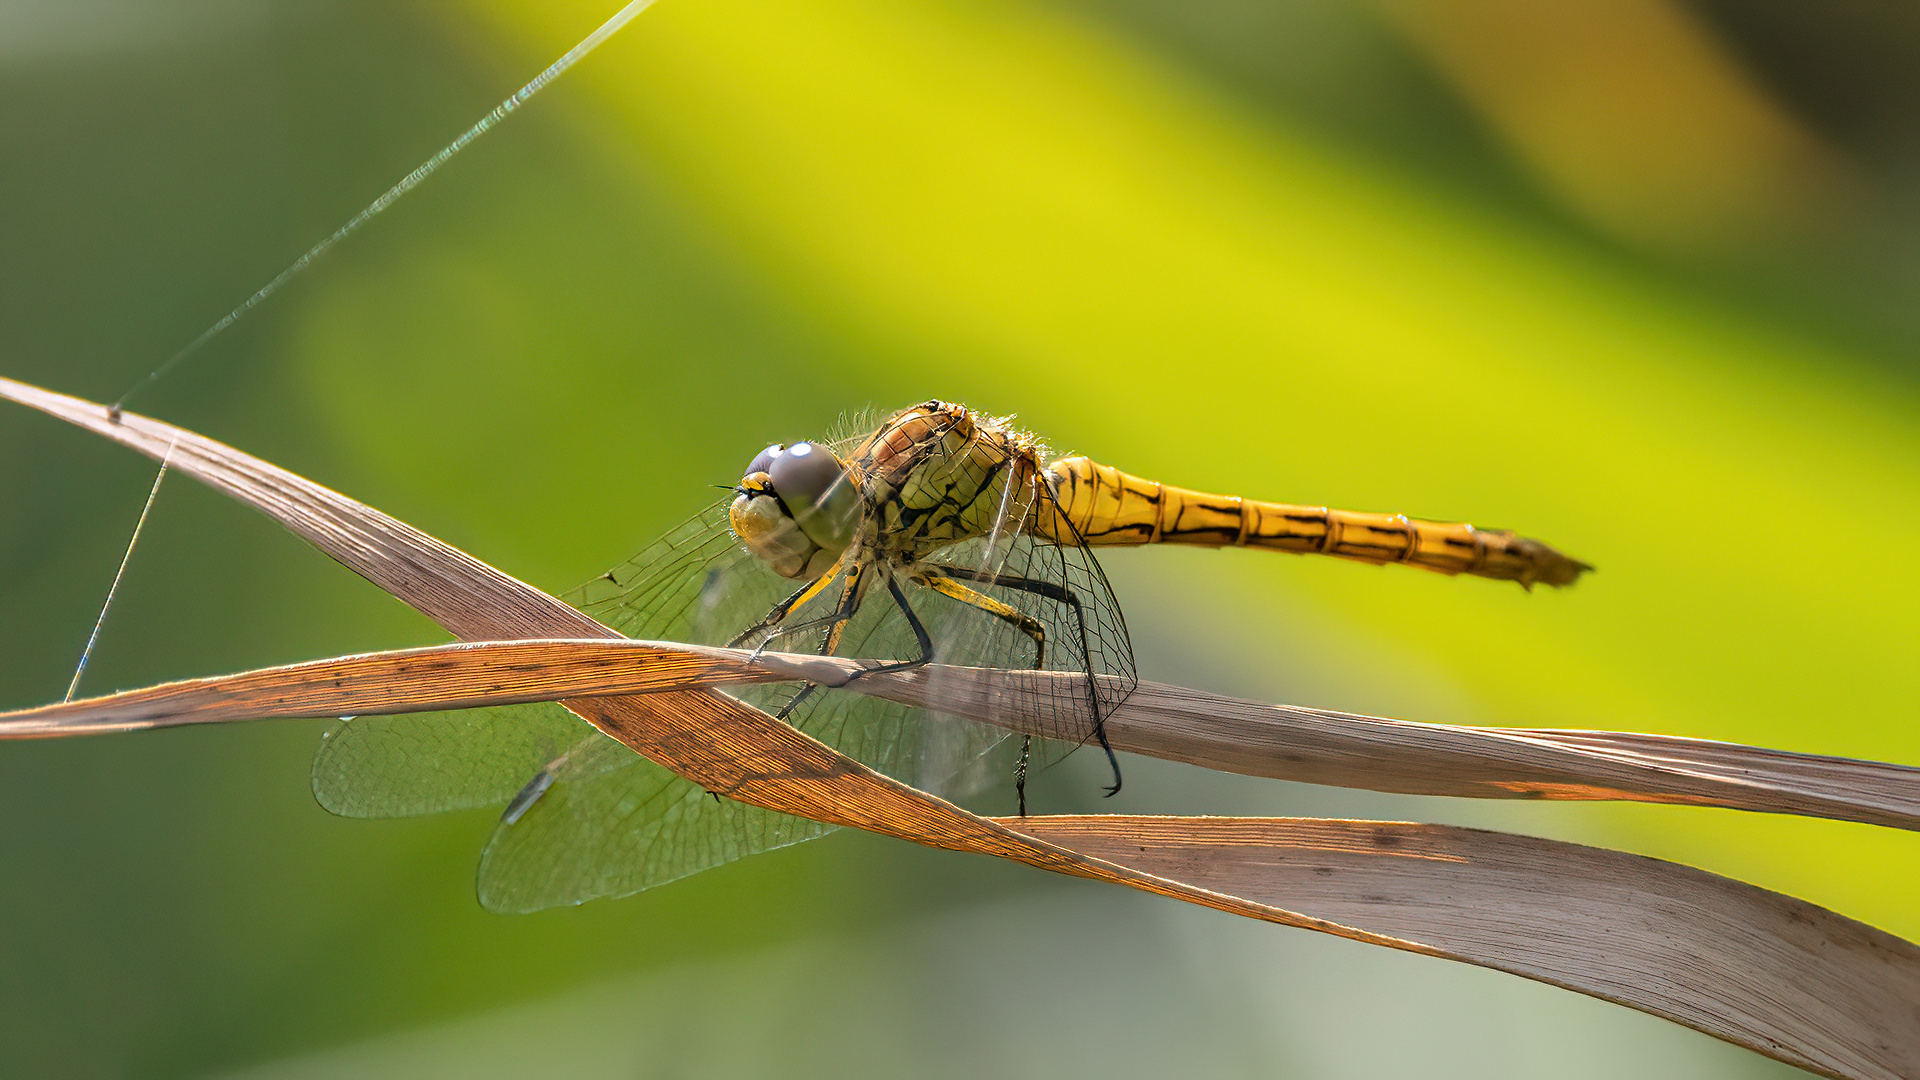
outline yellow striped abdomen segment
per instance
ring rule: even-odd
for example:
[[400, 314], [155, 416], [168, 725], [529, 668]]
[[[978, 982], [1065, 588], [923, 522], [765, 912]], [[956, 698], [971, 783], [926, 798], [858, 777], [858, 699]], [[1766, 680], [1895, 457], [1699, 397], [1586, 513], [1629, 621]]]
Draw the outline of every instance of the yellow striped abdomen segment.
[[[1148, 481], [1078, 456], [1055, 461], [1046, 469], [1061, 513], [1088, 545], [1175, 543], [1205, 546], [1243, 546], [1328, 555], [1376, 564], [1404, 563], [1447, 574], [1468, 574], [1531, 585], [1567, 585], [1592, 567], [1561, 554], [1544, 543], [1501, 530], [1479, 529], [1469, 524], [1433, 522], [1386, 514], [1360, 513], [1212, 495]], [[1036, 513], [1033, 530], [1058, 542], [1072, 542], [1074, 534]]]

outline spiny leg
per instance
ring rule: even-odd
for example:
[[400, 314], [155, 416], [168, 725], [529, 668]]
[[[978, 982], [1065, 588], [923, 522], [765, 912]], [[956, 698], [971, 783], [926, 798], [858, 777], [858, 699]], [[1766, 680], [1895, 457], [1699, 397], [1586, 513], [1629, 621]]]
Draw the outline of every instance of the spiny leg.
[[1032, 735], [1023, 735], [1021, 748], [1014, 771], [1019, 816], [1023, 818], [1028, 815], [1025, 792], [1025, 786], [1028, 774], [1032, 742]]
[[840, 619], [836, 611], [827, 614], [803, 620], [783, 623], [771, 630], [755, 648], [748, 658], [748, 662], [752, 662], [765, 652], [772, 643], [805, 634], [808, 632], [829, 627]]
[[[862, 581], [866, 567], [859, 562], [845, 566], [843, 594], [832, 615], [823, 622], [826, 627], [818, 652], [820, 656], [832, 655], [846, 626], [857, 609], [862, 593]], [[808, 683], [775, 714], [777, 719], [784, 720], [819, 689], [819, 684]]]
[[856, 611], [864, 594], [863, 582], [868, 567], [861, 563], [853, 563], [845, 569], [845, 583], [842, 596], [831, 619], [828, 620], [819, 651], [820, 655], [831, 655], [836, 650], [841, 637]]
[[[947, 568], [953, 576], [1034, 594], [1063, 603], [1072, 612], [1076, 628], [1081, 639], [1082, 655], [1088, 660], [1087, 681], [1088, 700], [1094, 716], [1094, 735], [1108, 758], [1115, 782], [1106, 791], [1106, 797], [1112, 797], [1121, 789], [1122, 779], [1117, 757], [1110, 744], [1104, 726], [1105, 717], [1101, 715], [1097, 683], [1091, 670], [1092, 650], [1082, 603], [1078, 595], [1057, 583], [1010, 575], [996, 575], [982, 571], [959, 568]], [[1024, 744], [1020, 767], [1020, 779], [1024, 778], [1028, 746]]]
[[[895, 577], [888, 573], [887, 580], [888, 591], [914, 633], [920, 654], [913, 659], [885, 664], [856, 671], [848, 675], [847, 682], [873, 674], [913, 669], [927, 665], [932, 659], [932, 648], [930, 635], [908, 602]], [[818, 689], [818, 684], [810, 684], [792, 699], [779, 715], [782, 720], [796, 707]], [[829, 655], [838, 642], [838, 634], [846, 622], [843, 618], [830, 634], [828, 642], [823, 646], [821, 655]]]
[[930, 662], [932, 657], [932, 647], [930, 635], [908, 602], [895, 577], [890, 572], [887, 576], [888, 591], [907, 621], [915, 636], [919, 654], [915, 659], [890, 663], [854, 672], [848, 681], [877, 673], [908, 670], [924, 666]]
[[[1036, 646], [1036, 654], [1033, 664], [1034, 669], [1043, 669], [1046, 651], [1045, 628], [1037, 619], [990, 596], [968, 587], [950, 577], [930, 574], [921, 579], [922, 583], [940, 593], [1009, 623], [1032, 638]], [[1031, 752], [1032, 734], [1023, 734], [1020, 754], [1014, 773], [1019, 816], [1026, 816], [1025, 788]]]
[[1031, 638], [1036, 646], [1035, 669], [1043, 668], [1046, 649], [1044, 624], [1033, 617], [990, 596], [968, 587], [948, 576], [929, 574], [920, 579], [922, 583], [940, 593], [1009, 623]]
[[[728, 647], [736, 648], [754, 635], [774, 629], [794, 610], [815, 598], [829, 586], [845, 569], [843, 562], [837, 562], [827, 572], [803, 586], [785, 599], [775, 604], [763, 619], [744, 630], [729, 641]], [[764, 648], [777, 634], [771, 634], [756, 646], [756, 654]]]
[[800, 589], [774, 605], [762, 619], [744, 629], [728, 641], [728, 648], [738, 648], [756, 635], [767, 634], [762, 640], [761, 646], [774, 635], [766, 632], [774, 630], [816, 587], [825, 577], [804, 584]]

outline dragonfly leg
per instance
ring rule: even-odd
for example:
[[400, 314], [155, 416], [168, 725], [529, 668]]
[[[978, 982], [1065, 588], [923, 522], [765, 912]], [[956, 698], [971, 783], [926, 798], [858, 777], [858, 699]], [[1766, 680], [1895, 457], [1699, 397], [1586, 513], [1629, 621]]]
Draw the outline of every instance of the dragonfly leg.
[[[728, 647], [735, 648], [756, 635], [775, 629], [794, 610], [815, 598], [828, 587], [843, 571], [842, 563], [837, 563], [824, 574], [803, 586], [788, 597], [774, 605], [763, 619], [744, 630], [729, 641]], [[772, 640], [781, 634], [770, 634], [756, 647], [756, 653]], [[793, 632], [782, 627], [781, 633]]]
[[[947, 596], [1008, 622], [1033, 639], [1037, 650], [1033, 664], [1034, 669], [1044, 669], [1046, 650], [1045, 626], [1035, 618], [990, 596], [968, 587], [950, 577], [933, 575], [923, 580], [926, 585]], [[1026, 785], [1031, 757], [1032, 735], [1023, 735], [1021, 749], [1014, 771], [1014, 776], [1019, 816], [1026, 817]], [[989, 580], [984, 577], [969, 576], [974, 580]]]
[[865, 569], [864, 565], [856, 563], [845, 569], [845, 583], [840, 601], [833, 615], [830, 619], [819, 650], [820, 655], [832, 655], [837, 647], [841, 636], [856, 611], [865, 591], [863, 584]]
[[[1108, 758], [1114, 781], [1106, 790], [1107, 798], [1117, 794], [1122, 785], [1121, 771], [1105, 730], [1097, 684], [1091, 669], [1092, 649], [1081, 600], [1073, 591], [1053, 582], [1008, 575], [995, 575], [982, 571], [948, 567], [947, 572], [956, 577], [1033, 594], [1060, 602], [1071, 611], [1081, 642], [1082, 654], [1089, 662], [1087, 673], [1088, 699], [1094, 715], [1093, 734]], [[1043, 666], [1037, 661], [1036, 668]]]
[[[862, 583], [865, 569], [862, 564], [854, 563], [845, 567], [845, 582], [841, 598], [833, 614], [825, 619], [813, 621], [807, 625], [826, 625], [819, 651], [820, 655], [831, 655], [838, 644], [841, 635], [857, 609], [863, 592]], [[819, 689], [819, 684], [810, 683], [798, 692], [775, 714], [777, 719], [784, 720]], [[821, 580], [827, 580], [840, 572], [841, 566], [836, 563], [836, 568]], [[810, 586], [804, 593], [817, 594], [819, 590]]]
[[[904, 596], [895, 578], [887, 576], [888, 591], [907, 620], [916, 637], [920, 655], [914, 659], [885, 664], [857, 671], [848, 676], [847, 682], [870, 674], [906, 670], [924, 666], [931, 661], [932, 648], [930, 635]], [[837, 645], [839, 635], [858, 604], [857, 586], [859, 576], [857, 571], [849, 573], [849, 600], [843, 599], [841, 609], [832, 618], [835, 623], [821, 649], [821, 655], [830, 655]], [[810, 684], [798, 693], [775, 715], [782, 720], [819, 689], [819, 684]]]
[[1031, 753], [1032, 735], [1025, 735], [1022, 739], [1022, 745], [1014, 772], [1019, 817], [1027, 817], [1027, 809], [1025, 789]]
[[814, 694], [819, 688], [819, 684], [809, 683], [803, 687], [783, 706], [775, 714], [775, 718], [782, 721], [786, 721], [789, 715]]
[[1044, 625], [1030, 615], [946, 576], [930, 575], [922, 579], [922, 583], [940, 593], [1009, 623], [1030, 637], [1036, 645], [1036, 654], [1033, 666], [1037, 669], [1044, 668], [1046, 645]]
[[774, 642], [814, 630], [832, 626], [840, 620], [836, 612], [828, 615], [783, 624], [771, 630], [754, 649], [747, 660], [750, 664]]
[[917, 658], [885, 664], [860, 670], [849, 676], [849, 680], [877, 673], [907, 670], [924, 666], [930, 662], [932, 655], [932, 648], [930, 635], [908, 602], [900, 588], [897, 579], [890, 575], [887, 579], [888, 591], [908, 622], [916, 638], [919, 654]]

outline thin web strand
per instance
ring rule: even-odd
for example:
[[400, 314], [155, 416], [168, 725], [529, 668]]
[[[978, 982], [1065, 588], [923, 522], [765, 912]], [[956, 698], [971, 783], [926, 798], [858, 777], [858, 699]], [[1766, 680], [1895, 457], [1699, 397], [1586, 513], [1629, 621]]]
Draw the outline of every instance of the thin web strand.
[[105, 620], [114, 600], [170, 464], [170, 459], [176, 443], [170, 443], [131, 536], [122, 560], [83, 651], [63, 701], [72, 701], [92, 655]]
[[656, 0], [632, 0], [542, 72], [373, 201], [369, 205], [307, 251], [268, 282], [128, 390], [109, 407], [116, 420], [126, 402], [137, 393], [147, 388], [286, 284], [323, 254], [411, 191], [477, 138], [484, 134], [648, 8]]

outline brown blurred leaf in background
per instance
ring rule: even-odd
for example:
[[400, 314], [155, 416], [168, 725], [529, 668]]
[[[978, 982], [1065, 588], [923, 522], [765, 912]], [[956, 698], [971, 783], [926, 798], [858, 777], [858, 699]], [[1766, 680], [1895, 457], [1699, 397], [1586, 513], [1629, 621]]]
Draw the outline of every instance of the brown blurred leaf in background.
[[1607, 0], [1591, 3], [1531, 3], [1526, 0], [1382, 0], [1381, 8], [1552, 194], [1599, 228], [1638, 246], [1678, 254], [1731, 256], [1829, 232], [1860, 196], [1860, 180], [1843, 156], [1787, 110], [1693, 14], [1672, 0]]

